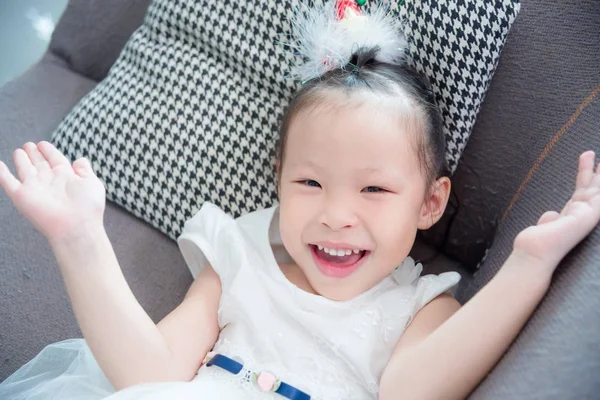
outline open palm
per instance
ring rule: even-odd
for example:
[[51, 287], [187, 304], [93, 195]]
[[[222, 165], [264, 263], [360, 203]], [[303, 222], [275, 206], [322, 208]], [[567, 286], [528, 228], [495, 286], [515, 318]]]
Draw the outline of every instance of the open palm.
[[102, 222], [105, 203], [105, 189], [102, 183], [93, 172], [87, 159], [81, 157], [71, 165], [68, 159], [51, 144], [47, 142], [34, 143], [28, 142], [20, 149], [15, 150], [13, 154], [18, 179], [13, 175], [5, 164], [0, 161], [0, 184], [20, 213], [24, 216], [44, 235], [50, 240], [56, 240], [79, 226], [89, 222]]
[[598, 224], [600, 220], [600, 163], [594, 171], [595, 161], [595, 154], [590, 151], [582, 154], [579, 160], [579, 168], [574, 193], [561, 212], [551, 211], [544, 213], [539, 220], [537, 225], [529, 227], [517, 235], [514, 245], [515, 250], [522, 251], [538, 259], [547, 261], [556, 266], [565, 255], [591, 232]]

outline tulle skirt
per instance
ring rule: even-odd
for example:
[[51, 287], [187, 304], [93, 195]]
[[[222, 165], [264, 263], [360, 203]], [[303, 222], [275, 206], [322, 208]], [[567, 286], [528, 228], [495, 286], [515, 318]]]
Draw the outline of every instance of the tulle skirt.
[[118, 400], [141, 399], [187, 399], [202, 400], [223, 399], [240, 400], [255, 397], [254, 394], [234, 385], [229, 384], [225, 371], [222, 380], [213, 376], [205, 376], [201, 373], [191, 382], [152, 383], [138, 385], [116, 392], [101, 370], [85, 341], [81, 339], [73, 339], [52, 344], [43, 349], [39, 354], [0, 384], [0, 399], [5, 400], [92, 400], [103, 399]]

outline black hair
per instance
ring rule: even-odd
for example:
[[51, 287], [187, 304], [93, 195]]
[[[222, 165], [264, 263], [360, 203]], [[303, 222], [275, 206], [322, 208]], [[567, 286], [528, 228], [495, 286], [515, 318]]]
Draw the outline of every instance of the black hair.
[[[323, 95], [331, 90], [341, 90], [348, 93], [365, 90], [390, 96], [407, 96], [410, 103], [414, 104], [416, 113], [421, 113], [423, 122], [422, 126], [423, 132], [417, 139], [418, 152], [420, 164], [430, 184], [436, 179], [449, 174], [445, 158], [446, 145], [443, 129], [443, 121], [440, 111], [436, 105], [435, 97], [428, 79], [405, 63], [401, 64], [386, 63], [375, 60], [380, 48], [361, 48], [356, 51], [348, 64], [342, 68], [335, 69], [305, 83], [295, 95], [283, 116], [280, 125], [276, 157], [281, 166], [284, 162], [286, 141], [289, 128], [292, 121], [299, 112], [307, 107], [316, 106], [324, 99]], [[280, 180], [281, 167], [279, 168], [278, 181]]]

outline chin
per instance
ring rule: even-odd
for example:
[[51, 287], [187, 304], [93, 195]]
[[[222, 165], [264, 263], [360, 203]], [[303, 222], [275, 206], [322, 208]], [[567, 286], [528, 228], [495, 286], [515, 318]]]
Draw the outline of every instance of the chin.
[[[309, 283], [316, 294], [333, 301], [348, 301], [358, 296], [368, 290], [369, 288], [364, 286], [364, 281], [355, 282], [357, 281], [351, 277], [344, 279], [338, 279], [327, 277], [322, 275], [319, 270], [314, 267], [311, 270], [312, 274], [306, 274]], [[360, 282], [363, 283], [362, 285], [356, 283]]]
[[356, 296], [351, 296], [346, 293], [342, 293], [334, 288], [328, 287], [317, 287], [320, 285], [313, 285], [311, 284], [316, 294], [320, 296], [328, 299], [334, 301], [344, 301], [349, 300]]

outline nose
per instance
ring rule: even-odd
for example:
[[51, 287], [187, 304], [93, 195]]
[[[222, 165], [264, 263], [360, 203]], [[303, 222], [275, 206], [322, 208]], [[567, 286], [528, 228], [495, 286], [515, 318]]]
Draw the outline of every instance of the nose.
[[358, 217], [352, 204], [352, 202], [347, 199], [342, 198], [334, 199], [330, 198], [325, 201], [320, 218], [320, 222], [331, 230], [336, 231], [356, 226], [358, 221]]

